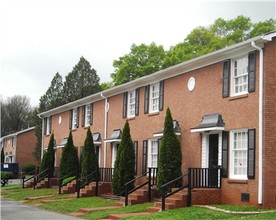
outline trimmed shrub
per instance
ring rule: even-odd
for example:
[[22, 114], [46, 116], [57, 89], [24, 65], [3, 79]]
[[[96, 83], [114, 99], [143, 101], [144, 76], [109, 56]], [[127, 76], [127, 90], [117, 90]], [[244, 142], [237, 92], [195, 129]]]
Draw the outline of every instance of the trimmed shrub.
[[96, 178], [96, 172], [94, 171], [97, 171], [99, 167], [98, 163], [98, 159], [96, 155], [93, 141], [93, 137], [89, 127], [87, 130], [86, 138], [84, 144], [84, 146], [82, 154], [81, 163], [82, 177], [84, 177], [94, 172], [95, 172], [94, 175], [92, 175], [84, 179], [84, 181], [88, 181]]
[[77, 150], [73, 143], [73, 140], [71, 130], [66, 144], [63, 150], [61, 159], [60, 166], [59, 177], [61, 178], [67, 175], [77, 175], [79, 163], [78, 159], [78, 155]]
[[27, 163], [22, 166], [22, 170], [24, 173], [33, 174], [35, 173], [36, 165], [35, 165], [31, 163]]
[[[54, 173], [55, 168], [54, 167], [55, 158], [54, 145], [55, 140], [54, 139], [54, 134], [52, 134], [49, 141], [48, 147], [46, 152], [44, 152], [43, 157], [40, 168], [40, 172], [41, 172], [47, 169], [50, 169], [50, 176], [52, 177]], [[47, 175], [46, 173], [45, 175]]]
[[7, 180], [8, 179], [13, 178], [13, 172], [1, 171], [0, 170], [1, 175], [1, 179], [3, 180]]
[[[158, 161], [157, 185], [157, 191], [161, 196], [161, 186], [166, 183], [173, 180], [182, 175], [181, 169], [182, 161], [181, 145], [179, 140], [175, 133], [173, 126], [173, 122], [170, 110], [171, 109], [167, 108], [165, 120], [164, 125], [164, 130], [160, 150]], [[169, 190], [169, 188], [182, 186], [182, 179], [179, 180], [166, 189], [164, 190]]]
[[[135, 155], [134, 146], [133, 142], [131, 138], [129, 124], [127, 120], [126, 122], [123, 129], [123, 130], [121, 142], [118, 150], [117, 157], [115, 162], [114, 175], [112, 181], [112, 189], [114, 194], [119, 195], [124, 195], [125, 193], [125, 189], [124, 185], [128, 182], [134, 179], [135, 175]], [[134, 184], [132, 184], [128, 186], [128, 190], [130, 190], [134, 188]]]

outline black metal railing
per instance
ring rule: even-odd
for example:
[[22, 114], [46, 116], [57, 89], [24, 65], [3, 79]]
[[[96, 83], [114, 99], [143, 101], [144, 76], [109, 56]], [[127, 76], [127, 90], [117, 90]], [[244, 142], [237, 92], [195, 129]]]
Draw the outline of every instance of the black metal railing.
[[[59, 188], [59, 192], [57, 193], [61, 194], [61, 188], [66, 185], [77, 179], [77, 177], [76, 172], [73, 172], [71, 173], [59, 178], [58, 180]], [[64, 181], [67, 177], [68, 178], [70, 177], [74, 177], [69, 179], [68, 180], [63, 182], [63, 179]], [[76, 190], [77, 192], [77, 188], [76, 186]]]
[[112, 182], [113, 172], [114, 174], [114, 168], [99, 168], [99, 181], [102, 182]]
[[219, 168], [189, 168], [189, 172], [191, 176], [191, 188], [220, 188], [221, 184], [221, 169]]
[[[156, 168], [148, 168], [148, 172], [145, 173], [140, 176], [139, 176], [125, 184], [125, 206], [129, 205], [128, 204], [128, 195], [133, 192], [141, 188], [146, 185], [148, 185], [148, 201], [151, 202], [151, 187], [157, 183], [157, 175], [158, 169]], [[146, 177], [148, 177], [147, 181], [146, 181], [132, 189], [129, 190], [130, 185], [134, 184], [136, 181]]]
[[96, 193], [95, 191], [96, 196], [98, 196], [98, 192], [99, 178], [99, 170], [97, 170], [81, 178], [78, 178], [77, 181], [77, 198], [81, 197], [80, 196], [80, 190], [87, 185], [94, 181], [96, 182]]
[[[24, 184], [28, 181], [34, 178], [34, 176], [35, 176], [39, 173], [39, 169], [37, 166], [35, 169], [27, 173], [23, 173], [23, 172], [21, 173], [22, 183], [22, 188], [26, 187], [25, 186]], [[28, 178], [24, 178], [29, 175], [33, 175]]]
[[36, 189], [36, 185], [43, 179], [47, 177], [48, 179], [48, 183], [47, 187], [50, 188], [50, 169], [48, 168], [44, 170], [43, 171], [38, 173], [37, 175], [33, 176], [33, 189]]
[[[165, 202], [166, 198], [180, 191], [185, 188], [188, 188], [188, 195], [187, 202], [187, 206], [190, 206], [191, 204], [191, 198], [190, 181], [190, 174], [188, 173], [186, 173], [171, 181], [165, 184], [164, 184], [160, 187], [162, 195], [162, 208], [161, 206], [162, 211], [165, 210]], [[180, 180], [184, 181], [183, 182], [182, 186], [177, 188], [174, 190], [172, 189], [173, 185], [177, 183]]]

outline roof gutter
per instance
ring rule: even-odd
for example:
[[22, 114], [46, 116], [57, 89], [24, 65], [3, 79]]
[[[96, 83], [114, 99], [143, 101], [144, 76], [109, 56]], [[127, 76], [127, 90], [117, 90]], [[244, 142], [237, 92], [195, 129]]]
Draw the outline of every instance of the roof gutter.
[[258, 165], [259, 169], [258, 182], [258, 204], [262, 204], [263, 202], [263, 93], [264, 95], [263, 86], [264, 73], [263, 70], [263, 51], [261, 47], [256, 46], [255, 42], [253, 40], [251, 43], [251, 46], [259, 51], [259, 126], [259, 138], [258, 142], [259, 146], [259, 152]]

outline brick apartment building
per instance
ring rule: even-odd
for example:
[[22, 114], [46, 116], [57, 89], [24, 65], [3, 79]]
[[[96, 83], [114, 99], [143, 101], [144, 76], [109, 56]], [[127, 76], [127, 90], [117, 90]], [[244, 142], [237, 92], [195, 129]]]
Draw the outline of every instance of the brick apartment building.
[[48, 145], [50, 134], [54, 133], [56, 141], [56, 166], [59, 166], [62, 148], [71, 129], [74, 142], [80, 156], [86, 134], [86, 130], [90, 125], [99, 159], [100, 167], [113, 167], [125, 120], [129, 121], [131, 135], [135, 145], [137, 175], [141, 174], [149, 167], [158, 167], [158, 148], [167, 107], [171, 108], [176, 133], [179, 137], [182, 148], [182, 169], [184, 174], [189, 168], [222, 168], [218, 175], [222, 177], [219, 200], [220, 204], [247, 204], [265, 207], [276, 207], [276, 69], [276, 32], [272, 32], [263, 36], [259, 36], [200, 57], [182, 63], [127, 83], [64, 105], [40, 114], [43, 119], [44, 129], [42, 152]]
[[32, 127], [21, 131], [10, 134], [1, 138], [1, 149], [3, 146], [4, 150], [4, 156], [5, 154], [4, 162], [7, 163], [18, 163], [20, 167], [25, 164], [28, 163], [37, 164], [37, 162], [32, 153], [33, 153], [36, 144], [35, 127]]

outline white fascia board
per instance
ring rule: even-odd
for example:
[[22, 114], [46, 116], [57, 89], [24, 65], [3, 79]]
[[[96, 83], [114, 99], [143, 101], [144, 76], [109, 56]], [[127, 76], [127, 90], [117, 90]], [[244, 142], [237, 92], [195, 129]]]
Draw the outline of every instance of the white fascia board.
[[121, 139], [112, 139], [108, 140], [104, 140], [105, 143], [117, 142], [121, 142]]
[[211, 127], [209, 128], [205, 128], [191, 129], [192, 134], [193, 133], [198, 132], [202, 132], [217, 131], [222, 131], [226, 129], [223, 127]]

